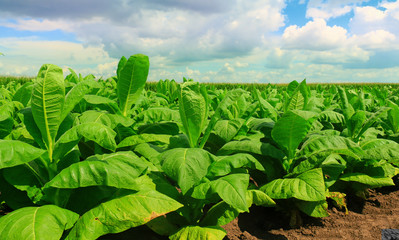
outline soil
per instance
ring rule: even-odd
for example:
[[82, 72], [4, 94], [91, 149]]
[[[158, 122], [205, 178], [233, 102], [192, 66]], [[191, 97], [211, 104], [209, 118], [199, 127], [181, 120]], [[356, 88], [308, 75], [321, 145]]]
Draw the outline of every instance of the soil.
[[[358, 240], [363, 239], [367, 240], [382, 239], [381, 234], [382, 229], [399, 229], [399, 187], [391, 187], [369, 191], [369, 196], [366, 200], [353, 196], [349, 196], [347, 201], [349, 210], [348, 215], [343, 211], [333, 207], [329, 210], [330, 217], [321, 218], [312, 218], [303, 216], [303, 226], [293, 229], [289, 227], [289, 217], [278, 211], [273, 208], [252, 207], [249, 213], [242, 214], [236, 219], [230, 223], [224, 226], [227, 232], [226, 240], [287, 240], [311, 240], [327, 239], [331, 240], [338, 239], [354, 239]], [[397, 236], [383, 239], [399, 239], [399, 234], [395, 234]]]

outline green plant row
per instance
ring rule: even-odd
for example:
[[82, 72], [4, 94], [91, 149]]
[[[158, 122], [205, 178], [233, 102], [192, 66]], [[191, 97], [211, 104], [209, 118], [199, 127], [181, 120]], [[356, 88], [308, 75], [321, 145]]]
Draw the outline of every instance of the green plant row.
[[291, 226], [299, 226], [302, 214], [314, 217], [328, 217], [328, 202], [346, 209], [345, 194], [354, 194], [365, 197], [368, 189], [394, 185], [393, 178], [398, 174], [399, 154], [399, 89], [388, 85], [357, 88], [322, 84], [312, 89], [305, 81], [293, 81], [285, 87], [268, 86], [264, 89], [252, 88], [218, 88], [185, 79], [183, 83], [167, 80], [158, 82], [153, 90], [145, 89], [149, 68], [148, 56], [137, 54], [120, 60], [115, 77], [96, 80], [93, 75], [79, 76], [71, 69], [69, 75], [64, 78], [62, 68], [47, 63], [41, 67], [36, 78], [23, 84], [9, 84], [0, 88], [0, 203], [13, 211], [0, 217], [0, 240], [41, 239], [96, 239], [104, 235], [118, 233], [143, 225], [173, 240], [182, 239], [223, 239], [226, 233], [222, 226], [233, 220], [241, 213], [250, 211], [251, 206], [275, 207], [291, 214]]

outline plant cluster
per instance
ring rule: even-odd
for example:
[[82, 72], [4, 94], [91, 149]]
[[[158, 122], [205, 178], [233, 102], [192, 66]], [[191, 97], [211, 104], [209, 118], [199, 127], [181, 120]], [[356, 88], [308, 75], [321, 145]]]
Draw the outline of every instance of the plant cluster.
[[97, 81], [93, 75], [79, 76], [71, 69], [65, 79], [61, 68], [50, 64], [43, 65], [34, 81], [23, 84], [9, 84], [0, 88], [0, 203], [14, 210], [0, 218], [0, 239], [96, 239], [106, 234], [117, 233], [143, 225], [171, 239], [223, 239], [226, 233], [222, 227], [254, 205], [279, 208], [291, 214], [291, 226], [300, 225], [301, 212], [313, 217], [327, 217], [328, 202], [346, 208], [345, 194], [351, 193], [366, 197], [367, 189], [394, 185], [393, 178], [398, 174], [399, 156], [399, 90], [388, 86], [364, 86], [359, 89], [320, 85], [312, 89], [304, 82], [293, 81], [285, 89], [269, 85], [264, 90], [223, 89], [202, 85], [189, 79], [180, 84], [167, 80], [157, 82], [156, 91], [144, 90], [149, 70], [149, 59], [146, 55], [137, 54], [119, 61], [116, 77]]

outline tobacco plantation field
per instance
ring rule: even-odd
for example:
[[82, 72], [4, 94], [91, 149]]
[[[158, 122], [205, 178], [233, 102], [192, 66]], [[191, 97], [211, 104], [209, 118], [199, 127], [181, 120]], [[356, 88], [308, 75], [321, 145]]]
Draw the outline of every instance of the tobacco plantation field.
[[328, 219], [332, 208], [345, 216], [352, 199], [367, 199], [387, 188], [395, 189], [399, 168], [399, 85], [389, 84], [310, 84], [294, 81], [286, 85], [260, 84], [202, 84], [186, 78], [182, 83], [166, 80], [146, 84], [149, 68], [148, 56], [137, 54], [119, 61], [116, 76], [108, 79], [97, 79], [94, 75], [81, 76], [72, 71], [66, 78], [58, 66], [46, 64], [41, 67], [35, 79], [0, 77], [0, 240], [43, 239], [120, 239], [117, 234], [127, 230], [133, 236], [143, 229], [157, 239], [208, 240], [234, 239], [229, 232], [234, 221], [250, 214], [252, 210], [284, 216], [286, 227], [302, 227], [304, 219]]

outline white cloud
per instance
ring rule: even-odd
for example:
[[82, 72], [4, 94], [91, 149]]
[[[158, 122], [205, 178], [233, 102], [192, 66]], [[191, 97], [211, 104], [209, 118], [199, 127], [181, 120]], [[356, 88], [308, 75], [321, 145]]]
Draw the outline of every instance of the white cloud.
[[385, 12], [381, 10], [379, 10], [374, 7], [370, 6], [367, 6], [363, 7], [356, 7], [355, 10], [355, 17], [364, 22], [372, 22], [379, 21], [383, 20], [387, 16]]
[[374, 31], [368, 32], [362, 35], [355, 35], [350, 39], [352, 43], [362, 47], [366, 49], [390, 49], [398, 47], [397, 41], [397, 37], [393, 34], [392, 33], [385, 30], [376, 30]]
[[7, 75], [11, 74], [26, 75], [31, 76], [36, 74], [42, 64], [47, 63], [55, 64], [63, 68], [69, 67], [80, 70], [86, 69], [85, 74], [93, 73], [95, 75], [101, 75], [106, 74], [107, 76], [114, 74], [115, 70], [111, 71], [111, 65], [116, 66], [115, 59], [110, 58], [101, 46], [95, 47], [92, 46], [86, 47], [81, 44], [62, 41], [41, 41], [33, 39], [0, 38], [0, 46], [6, 46], [6, 55], [0, 61], [4, 64], [0, 68], [0, 72]]
[[[58, 29], [65, 31], [72, 31], [79, 41], [87, 45], [104, 45], [104, 49], [113, 57], [118, 58], [124, 55], [141, 52], [151, 56], [160, 55], [167, 57], [176, 63], [182, 62], [186, 63], [212, 58], [220, 59], [248, 55], [253, 49], [262, 45], [264, 40], [273, 32], [284, 26], [284, 17], [281, 12], [285, 6], [284, 0], [255, 0], [250, 2], [243, 0], [229, 1], [225, 0], [217, 1], [180, 1], [172, 0], [162, 1], [158, 0], [129, 2], [120, 0], [119, 9], [114, 9], [117, 3], [104, 1], [97, 3], [92, 2], [93, 7], [88, 10], [86, 16], [82, 15], [82, 11], [79, 7], [78, 1], [71, 0], [68, 5], [66, 1], [61, 0], [57, 9], [65, 7], [65, 11], [61, 12], [57, 16], [52, 13], [42, 12], [41, 21], [35, 18], [39, 13], [40, 6], [51, 8], [52, 2], [43, 1], [35, 5], [28, 3], [18, 8], [19, 4], [11, 3], [7, 5], [0, 3], [0, 12], [14, 12], [18, 17], [15, 23], [5, 22], [0, 24], [9, 27], [19, 30], [42, 31], [50, 31]], [[80, 7], [84, 7], [90, 4], [86, 2]], [[31, 16], [27, 21], [25, 15]]]
[[[281, 12], [290, 1], [255, 0], [251, 1], [239, 0], [202, 1], [188, 0], [151, 0], [79, 1], [75, 0], [45, 1], [28, 1], [23, 5], [17, 1], [7, 1], [0, 2], [0, 25], [20, 31], [28, 30], [32, 32], [32, 38], [0, 38], [0, 51], [7, 55], [0, 58], [0, 73], [5, 74], [15, 74], [34, 75], [43, 63], [53, 63], [65, 68], [70, 67], [84, 75], [91, 73], [97, 76], [108, 76], [114, 74], [119, 57], [139, 53], [149, 54], [151, 65], [149, 80], [154, 81], [160, 79], [173, 78], [179, 81], [185, 76], [200, 81], [215, 82], [286, 82], [306, 78], [310, 81], [362, 81], [362, 76], [368, 81], [373, 79], [372, 68], [387, 81], [392, 80], [399, 70], [394, 66], [399, 66], [399, 62], [394, 60], [399, 50], [399, 2], [382, 1], [378, 7], [363, 6], [359, 5], [369, 1], [343, 0], [308, 0], [306, 16], [312, 19], [303, 26], [287, 26], [281, 35], [280, 29], [285, 26], [285, 17]], [[59, 41], [40, 41], [42, 32], [56, 30], [73, 33], [81, 43], [75, 43]], [[347, 29], [340, 26], [330, 26], [328, 20], [348, 14], [353, 11], [354, 16]], [[54, 11], [42, 11], [44, 6]], [[306, 1], [300, 0], [299, 4], [306, 4]]]
[[327, 25], [325, 20], [321, 19], [317, 19], [308, 22], [304, 27], [299, 27], [295, 25], [287, 27], [284, 32], [282, 37], [285, 48], [301, 49], [320, 50], [325, 50], [334, 49], [342, 46], [347, 40], [347, 30], [342, 27], [336, 26], [331, 27]]
[[327, 8], [308, 8], [307, 12], [306, 13], [306, 17], [309, 18], [317, 19], [319, 18], [327, 20], [331, 18], [339, 17], [348, 13], [352, 10], [352, 7], [348, 6], [346, 6], [342, 7], [329, 9]]
[[367, 1], [363, 0], [309, 0], [307, 7], [306, 17], [315, 19], [320, 18], [327, 20], [331, 18], [334, 18], [342, 16], [351, 12], [354, 7], [362, 3]]
[[380, 9], [370, 6], [356, 7], [354, 11], [354, 16], [351, 20], [349, 24], [352, 33], [357, 34], [366, 34], [366, 33], [378, 30], [383, 30], [393, 33], [391, 34], [399, 35], [399, 28], [397, 27], [399, 23], [399, 2], [383, 2]]
[[399, 1], [392, 2], [384, 1], [379, 5], [384, 8], [385, 8], [387, 13], [395, 19], [399, 21]]

